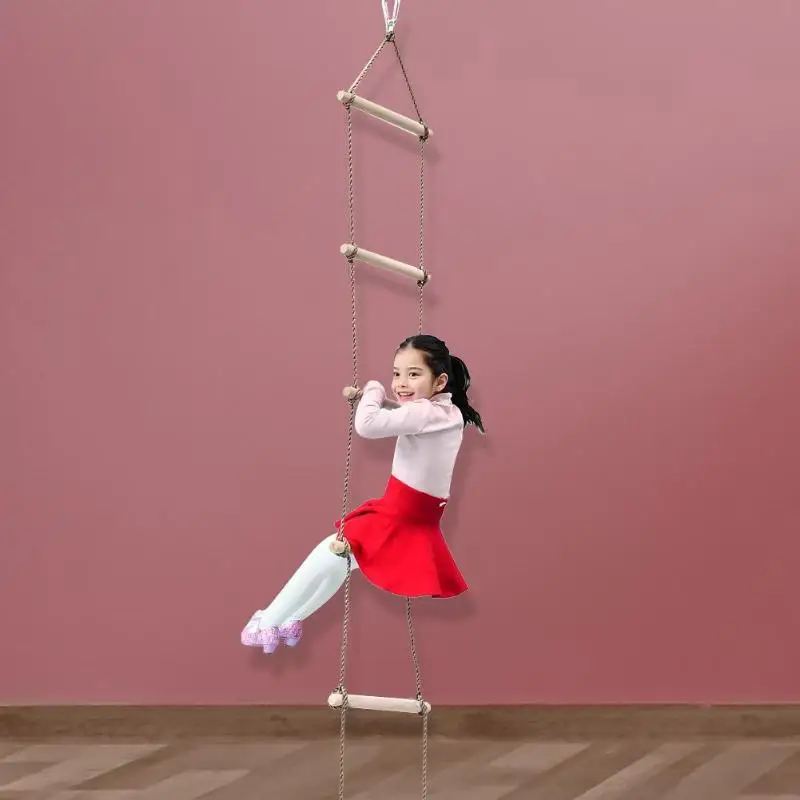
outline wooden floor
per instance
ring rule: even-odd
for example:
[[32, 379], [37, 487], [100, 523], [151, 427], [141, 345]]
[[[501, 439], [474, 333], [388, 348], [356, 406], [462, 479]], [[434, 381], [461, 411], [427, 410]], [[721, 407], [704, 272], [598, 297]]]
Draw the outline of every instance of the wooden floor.
[[[763, 739], [662, 741], [643, 740], [493, 741], [435, 737], [429, 742], [429, 800], [715, 800], [800, 800], [800, 741]], [[238, 740], [188, 740], [161, 742], [87, 741], [19, 742], [0, 740], [0, 800], [224, 800], [336, 800], [338, 793], [338, 741], [330, 738], [315, 740], [249, 738]], [[346, 749], [346, 797], [352, 800], [414, 800], [420, 797], [420, 743], [407, 737], [375, 736], [348, 741]]]

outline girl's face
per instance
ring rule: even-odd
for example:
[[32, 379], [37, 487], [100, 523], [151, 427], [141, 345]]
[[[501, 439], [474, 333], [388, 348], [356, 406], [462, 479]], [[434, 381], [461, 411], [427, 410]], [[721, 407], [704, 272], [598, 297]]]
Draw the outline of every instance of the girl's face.
[[393, 371], [392, 390], [398, 403], [404, 403], [423, 398], [430, 398], [435, 394], [443, 390], [447, 382], [447, 376], [443, 374], [436, 377], [427, 365], [425, 355], [420, 351], [410, 348], [399, 350], [395, 357]]

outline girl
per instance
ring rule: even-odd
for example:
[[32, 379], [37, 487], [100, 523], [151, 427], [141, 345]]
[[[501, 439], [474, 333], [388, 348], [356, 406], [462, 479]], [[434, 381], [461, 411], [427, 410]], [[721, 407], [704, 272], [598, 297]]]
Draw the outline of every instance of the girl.
[[416, 335], [403, 341], [395, 354], [392, 387], [396, 402], [387, 401], [384, 387], [378, 381], [369, 381], [360, 394], [353, 386], [343, 390], [346, 398], [359, 398], [353, 426], [362, 438], [397, 437], [391, 474], [382, 498], [369, 500], [343, 518], [343, 543], [333, 534], [318, 544], [268, 607], [255, 612], [241, 633], [242, 645], [261, 647], [265, 653], [273, 653], [282, 639], [289, 646], [297, 645], [302, 635], [302, 622], [333, 597], [345, 580], [348, 565], [341, 551], [348, 547], [352, 570], [359, 569], [371, 583], [389, 592], [407, 597], [454, 597], [468, 588], [441, 534], [440, 523], [450, 492], [450, 485], [465, 426], [471, 424], [484, 433], [481, 417], [467, 399], [471, 378], [464, 362], [450, 354], [444, 342], [431, 335]]

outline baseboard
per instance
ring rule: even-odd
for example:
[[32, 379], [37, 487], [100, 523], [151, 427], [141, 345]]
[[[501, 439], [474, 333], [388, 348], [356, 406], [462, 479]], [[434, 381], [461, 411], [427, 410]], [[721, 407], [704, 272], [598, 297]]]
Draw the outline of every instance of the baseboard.
[[[579, 740], [606, 738], [687, 739], [738, 738], [800, 739], [800, 705], [766, 706], [435, 706], [429, 718], [431, 735], [452, 738]], [[20, 741], [63, 738], [159, 741], [204, 738], [266, 738], [271, 737], [316, 739], [337, 737], [339, 730], [339, 713], [326, 707], [231, 706], [0, 706], [0, 738]], [[414, 715], [369, 712], [350, 710], [347, 717], [347, 737], [384, 736], [419, 736], [421, 719]]]

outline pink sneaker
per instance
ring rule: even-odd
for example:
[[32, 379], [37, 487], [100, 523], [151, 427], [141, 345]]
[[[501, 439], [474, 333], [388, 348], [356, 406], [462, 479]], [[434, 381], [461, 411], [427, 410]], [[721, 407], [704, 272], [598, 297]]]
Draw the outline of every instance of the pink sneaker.
[[258, 638], [257, 645], [262, 647], [264, 652], [268, 654], [274, 653], [280, 643], [279, 629], [275, 626], [272, 626], [259, 630], [257, 636]]
[[296, 646], [299, 642], [303, 635], [302, 622], [297, 620], [285, 624], [279, 627], [278, 632], [280, 638], [284, 639], [286, 645], [290, 647]]
[[261, 646], [258, 641], [258, 627], [261, 615], [261, 611], [257, 611], [253, 615], [241, 633], [241, 642], [244, 646], [255, 647]]

